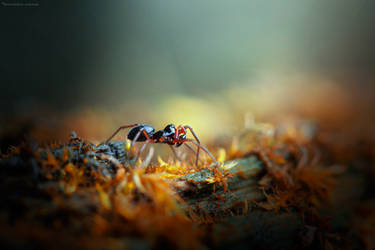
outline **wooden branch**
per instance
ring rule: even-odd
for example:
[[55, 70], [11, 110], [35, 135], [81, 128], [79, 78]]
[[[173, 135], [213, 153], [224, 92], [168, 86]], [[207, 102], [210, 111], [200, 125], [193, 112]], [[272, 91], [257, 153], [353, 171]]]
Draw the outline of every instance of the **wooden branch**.
[[223, 167], [227, 176], [224, 178], [227, 188], [225, 188], [223, 184], [212, 183], [208, 180], [214, 179], [214, 175], [209, 169], [204, 169], [198, 172], [188, 174], [180, 178], [181, 181], [189, 184], [187, 189], [186, 186], [178, 191], [185, 201], [192, 207], [200, 207], [204, 212], [211, 213], [216, 213], [220, 212], [226, 214], [226, 210], [233, 208], [239, 205], [246, 206], [250, 203], [264, 198], [263, 194], [258, 188], [257, 181], [264, 171], [264, 164], [255, 156], [249, 156], [249, 157], [226, 162]]

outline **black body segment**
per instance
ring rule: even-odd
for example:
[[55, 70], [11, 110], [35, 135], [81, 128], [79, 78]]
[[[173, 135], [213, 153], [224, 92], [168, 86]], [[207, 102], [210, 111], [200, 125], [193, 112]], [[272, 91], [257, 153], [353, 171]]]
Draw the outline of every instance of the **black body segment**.
[[175, 137], [176, 129], [174, 125], [175, 124], [170, 124], [166, 126], [163, 131], [164, 132], [163, 136], [166, 137], [173, 138]]
[[[143, 124], [141, 124], [131, 129], [128, 134], [127, 138], [130, 140], [134, 140], [139, 131], [144, 130], [150, 138], [152, 138], [154, 134], [155, 129], [149, 125]], [[147, 139], [144, 133], [142, 132], [141, 132], [137, 140], [137, 141], [142, 142], [142, 141], [146, 141]]]
[[157, 144], [163, 136], [164, 133], [163, 130], [158, 130], [160, 131], [155, 132], [152, 137], [153, 141], [154, 139]]

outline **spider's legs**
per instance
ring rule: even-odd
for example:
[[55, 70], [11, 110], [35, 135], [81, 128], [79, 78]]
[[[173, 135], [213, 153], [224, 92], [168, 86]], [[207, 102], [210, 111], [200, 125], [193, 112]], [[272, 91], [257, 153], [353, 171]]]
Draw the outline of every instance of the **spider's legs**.
[[[175, 149], [172, 145], [169, 145], [171, 150], [172, 150], [173, 153], [175, 157], [178, 161], [181, 161], [181, 159], [178, 155]], [[195, 156], [196, 152], [189, 144], [184, 143], [184, 144], [188, 149], [192, 151]], [[201, 163], [203, 162], [199, 159], [199, 160]]]
[[134, 124], [130, 125], [127, 125], [119, 127], [104, 143], [108, 143], [117, 133], [123, 129], [135, 127], [139, 125], [140, 124]]
[[138, 160], [141, 154], [144, 150], [146, 148], [147, 144], [152, 142], [152, 140], [148, 140], [144, 142], [142, 146], [139, 150], [135, 159], [135, 162]]
[[176, 159], [181, 162], [181, 160], [176, 151], [173, 147], [174, 146], [170, 145], [169, 146], [173, 153]]
[[148, 141], [150, 138], [148, 134], [147, 133], [144, 128], [143, 128], [139, 130], [133, 140], [131, 140], [131, 147], [133, 147], [135, 142], [137, 142], [138, 139], [142, 132]]
[[[178, 128], [182, 128], [184, 131], [186, 135], [187, 129], [190, 130], [190, 131], [194, 137], [197, 143], [200, 145], [200, 141], [198, 137], [191, 126], [187, 125], [183, 126], [180, 125]], [[196, 155], [196, 166], [198, 166], [199, 156], [200, 147], [198, 145], [198, 147]]]
[[146, 141], [142, 146], [138, 152], [136, 157], [135, 160], [136, 161], [137, 161], [140, 155], [145, 148], [148, 143], [152, 142], [152, 138], [151, 140], [147, 133], [144, 129], [140, 129], [140, 132], [139, 130], [133, 140], [131, 140], [131, 145], [129, 149], [130, 150], [134, 145], [134, 144], [138, 139], [142, 132], [144, 134], [147, 140]]
[[[188, 144], [184, 143], [185, 146], [194, 153], [195, 156], [196, 152], [189, 144]], [[203, 162], [199, 159], [199, 160], [201, 163]]]
[[195, 141], [191, 139], [184, 139], [183, 142], [190, 142], [194, 144], [199, 148], [200, 148], [208, 154], [212, 159], [217, 167], [221, 166], [219, 164], [209, 150], [200, 144]]

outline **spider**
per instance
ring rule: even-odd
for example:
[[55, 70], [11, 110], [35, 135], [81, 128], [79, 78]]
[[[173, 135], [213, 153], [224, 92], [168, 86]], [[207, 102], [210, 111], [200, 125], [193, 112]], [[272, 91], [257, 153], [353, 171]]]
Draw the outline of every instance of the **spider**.
[[[132, 128], [129, 132], [127, 136], [128, 139], [131, 140], [131, 146], [132, 148], [135, 142], [144, 142], [142, 146], [139, 150], [135, 159], [137, 160], [143, 151], [149, 143], [161, 143], [168, 144], [173, 152], [177, 159], [179, 159], [173, 147], [172, 146], [180, 147], [183, 144], [195, 153], [194, 149], [188, 144], [184, 144], [187, 142], [191, 143], [197, 146], [196, 156], [196, 160], [195, 164], [198, 165], [199, 157], [199, 150], [201, 149], [207, 153], [211, 157], [214, 162], [216, 166], [219, 166], [218, 162], [207, 148], [201, 145], [199, 139], [192, 128], [187, 125], [184, 126], [180, 125], [176, 128], [174, 124], [170, 124], [166, 126], [163, 130], [156, 131], [152, 126], [144, 124], [133, 124], [119, 127], [104, 143], [108, 143], [112, 138], [122, 130], [128, 128]], [[186, 134], [189, 129], [191, 133], [194, 136], [195, 140], [186, 138]]]

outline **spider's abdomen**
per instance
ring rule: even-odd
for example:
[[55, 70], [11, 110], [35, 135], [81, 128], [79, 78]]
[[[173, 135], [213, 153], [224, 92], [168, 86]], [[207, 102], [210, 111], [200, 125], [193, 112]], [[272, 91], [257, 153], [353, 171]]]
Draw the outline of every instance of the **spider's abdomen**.
[[[134, 140], [139, 131], [143, 129], [147, 134], [150, 137], [148, 138], [152, 138], [154, 133], [155, 129], [149, 125], [143, 124], [141, 124], [131, 129], [128, 134], [127, 138], [130, 140]], [[143, 132], [141, 132], [137, 140], [135, 140], [140, 142], [142, 141], [146, 141], [147, 139]]]

